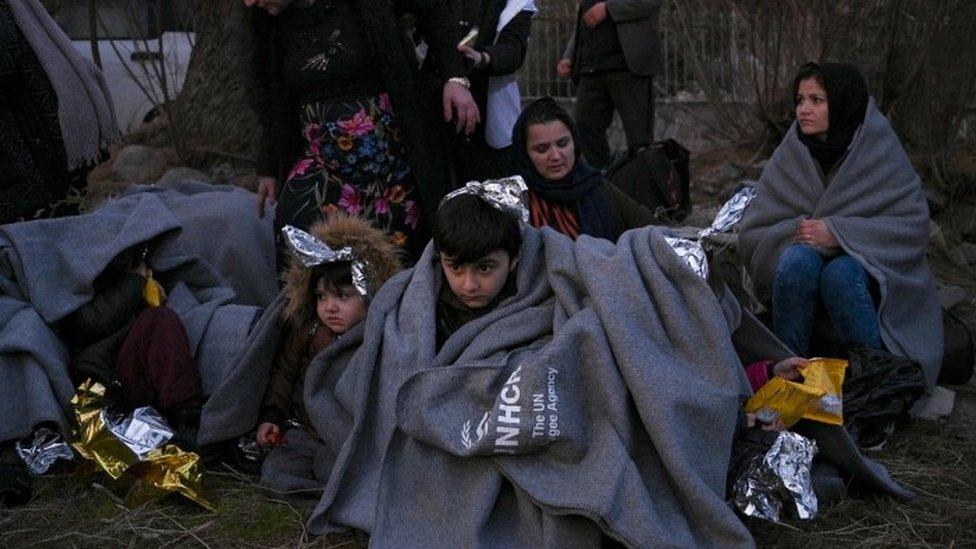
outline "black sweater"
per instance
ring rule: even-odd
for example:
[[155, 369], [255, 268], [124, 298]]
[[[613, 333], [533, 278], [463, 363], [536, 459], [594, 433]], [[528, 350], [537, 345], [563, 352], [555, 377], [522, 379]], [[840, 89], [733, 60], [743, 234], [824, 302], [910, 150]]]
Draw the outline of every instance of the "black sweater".
[[[520, 11], [500, 32], [496, 32], [500, 16], [506, 5], [507, 0], [449, 0], [452, 13], [457, 23], [455, 44], [474, 27], [478, 27], [479, 33], [473, 48], [489, 55], [491, 59], [490, 65], [475, 68], [472, 61], [465, 58], [465, 65], [471, 85], [471, 93], [477, 104], [482, 117], [482, 123], [478, 125], [472, 139], [480, 143], [484, 143], [484, 130], [487, 113], [487, 99], [489, 78], [512, 74], [520, 70], [526, 57], [533, 13], [529, 11]], [[425, 62], [425, 70], [433, 70], [436, 65], [436, 52], [433, 52]]]
[[62, 338], [69, 344], [71, 360], [68, 369], [75, 383], [90, 378], [110, 386], [115, 385], [117, 379], [115, 367], [119, 350], [136, 317], [145, 306], [142, 295], [147, 279], [139, 274], [129, 273], [109, 273], [96, 278], [93, 299], [60, 321], [59, 326]]

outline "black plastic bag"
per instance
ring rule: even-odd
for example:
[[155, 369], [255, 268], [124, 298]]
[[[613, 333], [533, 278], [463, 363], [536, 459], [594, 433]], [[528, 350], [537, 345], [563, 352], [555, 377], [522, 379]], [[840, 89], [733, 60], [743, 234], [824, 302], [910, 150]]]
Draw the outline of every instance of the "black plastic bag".
[[863, 448], [880, 447], [895, 427], [907, 419], [909, 409], [926, 390], [926, 380], [921, 367], [917, 361], [883, 351], [860, 346], [849, 351], [849, 368], [843, 386], [843, 408], [844, 424], [854, 440]]
[[682, 221], [691, 211], [689, 151], [673, 139], [668, 139], [615, 156], [605, 169], [605, 177], [627, 195], [650, 210], [657, 213], [661, 222], [674, 223]]

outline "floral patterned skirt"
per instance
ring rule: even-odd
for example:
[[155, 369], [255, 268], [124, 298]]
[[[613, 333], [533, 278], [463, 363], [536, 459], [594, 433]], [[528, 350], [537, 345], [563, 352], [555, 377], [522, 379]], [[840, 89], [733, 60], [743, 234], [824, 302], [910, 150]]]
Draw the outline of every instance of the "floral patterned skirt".
[[[344, 102], [308, 102], [301, 107], [301, 117], [305, 147], [302, 157], [294, 164], [279, 195], [275, 224], [277, 229], [285, 225], [292, 225], [305, 230], [316, 221], [335, 211], [342, 211], [368, 219], [373, 225], [386, 231], [395, 244], [402, 247], [416, 234], [420, 212], [404, 144], [388, 98], [385, 93], [377, 96]], [[280, 230], [275, 231], [280, 244]]]

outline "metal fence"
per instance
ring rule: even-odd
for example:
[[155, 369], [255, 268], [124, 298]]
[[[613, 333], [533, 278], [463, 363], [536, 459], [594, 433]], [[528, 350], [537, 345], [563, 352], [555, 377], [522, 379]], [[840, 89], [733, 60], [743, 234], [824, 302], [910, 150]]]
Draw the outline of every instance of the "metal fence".
[[[669, 1], [661, 15], [660, 29], [665, 67], [664, 74], [656, 79], [657, 88], [667, 96], [677, 96], [681, 91], [697, 96], [701, 88], [696, 84], [694, 63], [698, 63], [698, 70], [707, 74], [711, 82], [733, 94], [733, 71], [735, 50], [732, 46], [735, 23], [730, 13], [697, 14], [692, 20], [682, 23], [677, 18]], [[566, 79], [560, 79], [556, 74], [556, 66], [572, 33], [575, 22], [577, 5], [575, 1], [557, 0], [543, 0], [537, 3], [539, 13], [534, 21], [526, 60], [519, 74], [519, 83], [523, 97], [532, 98], [547, 95], [559, 98], [573, 97], [571, 83]], [[681, 24], [689, 25], [687, 32], [679, 34], [674, 31]]]
[[570, 80], [560, 79], [556, 74], [556, 66], [572, 33], [576, 15], [576, 2], [561, 2], [543, 1], [536, 3], [539, 11], [533, 22], [526, 58], [519, 75], [519, 84], [522, 97], [539, 97], [548, 95], [555, 97], [569, 97], [573, 95]]

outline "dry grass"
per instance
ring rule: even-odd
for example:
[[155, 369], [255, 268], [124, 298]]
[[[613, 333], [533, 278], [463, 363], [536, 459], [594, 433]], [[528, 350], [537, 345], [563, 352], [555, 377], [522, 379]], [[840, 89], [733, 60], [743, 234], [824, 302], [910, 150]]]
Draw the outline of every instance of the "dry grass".
[[[304, 529], [309, 510], [293, 506], [280, 495], [258, 487], [256, 479], [225, 467], [207, 474], [206, 490], [217, 502], [217, 511], [211, 514], [176, 495], [130, 511], [106, 488], [67, 474], [39, 479], [35, 482], [35, 496], [28, 506], [0, 513], [0, 546], [93, 547], [328, 547], [353, 549], [362, 546], [353, 536], [314, 537]], [[809, 547], [976, 546], [976, 384], [958, 388], [956, 412], [943, 423], [917, 421], [893, 436], [884, 450], [873, 456], [887, 467], [895, 479], [919, 495], [912, 503], [899, 503], [889, 498], [851, 498], [823, 511], [817, 520], [808, 524], [792, 520], [777, 526], [753, 520], [747, 523], [760, 546]]]
[[186, 546], [219, 547], [317, 547], [351, 548], [359, 546], [352, 536], [315, 537], [304, 530], [309, 510], [295, 507], [277, 494], [257, 486], [256, 479], [226, 468], [207, 473], [206, 493], [218, 501], [216, 513], [209, 513], [177, 495], [134, 509], [127, 509], [110, 490], [94, 481], [69, 475], [51, 476], [35, 480], [35, 496], [27, 506], [0, 513], [0, 546], [83, 547], [182, 547]]
[[760, 546], [773, 545], [784, 547], [832, 546], [837, 547], [888, 547], [919, 546], [923, 547], [976, 546], [976, 421], [973, 412], [976, 407], [976, 390], [971, 383], [957, 393], [957, 410], [945, 424], [918, 421], [893, 436], [884, 451], [873, 456], [888, 468], [895, 479], [919, 496], [911, 503], [900, 503], [885, 497], [873, 499], [848, 499], [824, 511], [814, 523], [806, 524], [790, 521], [782, 525], [774, 525], [753, 521], [749, 523]]

